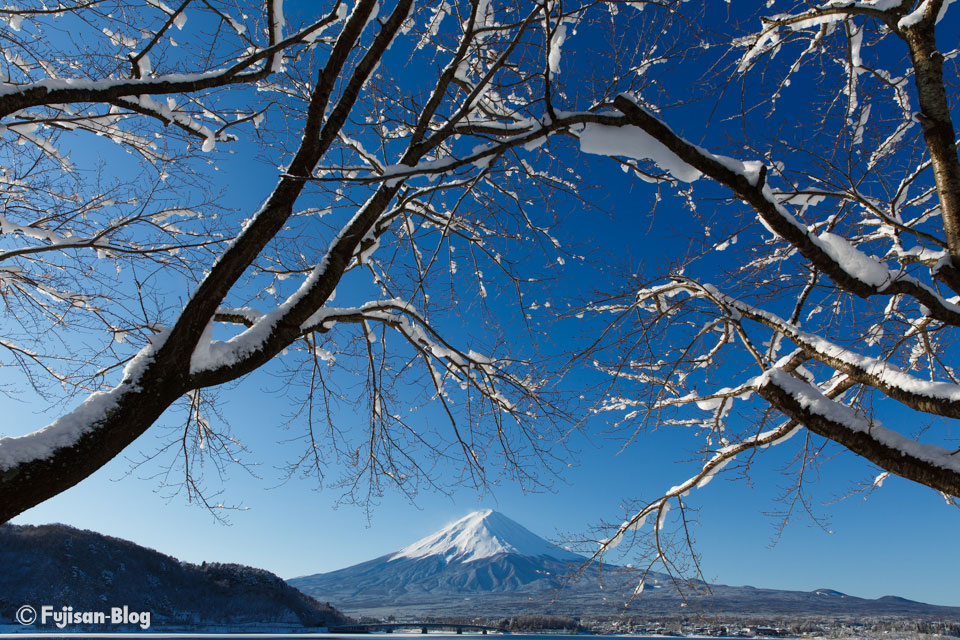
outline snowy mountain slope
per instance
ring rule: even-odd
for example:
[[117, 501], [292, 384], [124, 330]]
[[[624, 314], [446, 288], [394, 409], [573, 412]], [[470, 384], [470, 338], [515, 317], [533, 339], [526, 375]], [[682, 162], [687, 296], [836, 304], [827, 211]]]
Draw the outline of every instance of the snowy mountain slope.
[[403, 558], [419, 559], [434, 556], [443, 558], [448, 562], [471, 562], [505, 553], [531, 557], [545, 557], [564, 562], [582, 562], [584, 558], [551, 544], [502, 514], [491, 510], [474, 512], [433, 534], [405, 547], [391, 556], [391, 561]]
[[309, 593], [323, 593], [325, 599], [355, 601], [359, 598], [369, 602], [379, 600], [429, 600], [437, 593], [539, 593], [560, 588], [567, 576], [585, 563], [587, 559], [550, 543], [498, 512], [487, 510], [472, 513], [440, 530], [395, 552], [339, 571], [296, 578], [288, 582]]
[[[641, 600], [633, 599], [639, 576], [631, 569], [609, 565], [601, 567], [544, 540], [502, 514], [491, 511], [474, 512], [435, 533], [390, 554], [340, 570], [294, 578], [288, 582], [305, 593], [333, 603], [350, 614], [382, 616], [395, 615], [481, 616], [500, 617], [530, 613], [553, 613], [567, 615], [618, 615], [624, 612], [663, 615], [685, 614], [691, 611], [672, 580], [664, 574], [647, 574]], [[708, 590], [700, 583], [686, 586], [684, 596], [694, 598], [701, 612], [732, 614], [785, 615], [940, 615], [960, 618], [960, 608], [939, 607], [892, 598], [868, 600], [825, 589], [809, 592], [712, 585]]]
[[487, 510], [472, 513], [440, 530], [393, 553], [338, 571], [295, 578], [288, 582], [302, 591], [332, 602], [342, 602], [357, 610], [372, 610], [384, 605], [395, 608], [414, 607], [417, 612], [444, 612], [452, 615], [468, 601], [472, 612], [521, 611], [540, 611], [543, 601], [561, 593], [568, 596], [576, 592], [594, 594], [603, 590], [595, 575], [578, 580], [579, 589], [564, 589], [569, 577], [585, 566], [587, 559], [548, 542], [502, 514]]

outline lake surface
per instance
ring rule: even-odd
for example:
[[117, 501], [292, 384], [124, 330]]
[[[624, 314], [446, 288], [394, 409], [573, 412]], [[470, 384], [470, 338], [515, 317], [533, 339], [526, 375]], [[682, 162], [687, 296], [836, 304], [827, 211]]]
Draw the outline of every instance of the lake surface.
[[[466, 633], [460, 634], [441, 632], [424, 634], [416, 633], [369, 633], [349, 634], [327, 633], [263, 633], [259, 632], [245, 633], [239, 632], [207, 633], [185, 632], [141, 632], [119, 633], [77, 632], [73, 633], [51, 632], [31, 633], [15, 632], [13, 633], [0, 633], [0, 638], [17, 638], [23, 640], [30, 638], [42, 638], [51, 640], [55, 638], [119, 639], [136, 638], [159, 640], [216, 640], [220, 639], [263, 640], [409, 640], [424, 638], [428, 640], [461, 640], [467, 637], [476, 640], [485, 636], [479, 633]], [[499, 637], [508, 637], [512, 640], [569, 640], [574, 637], [578, 640], [607, 640], [615, 638], [627, 638], [634, 640], [673, 638], [711, 638], [715, 640], [743, 640], [713, 636], [672, 636], [617, 634], [594, 635], [590, 634], [551, 634], [510, 633], [504, 634], [494, 632], [486, 635], [492, 639]]]

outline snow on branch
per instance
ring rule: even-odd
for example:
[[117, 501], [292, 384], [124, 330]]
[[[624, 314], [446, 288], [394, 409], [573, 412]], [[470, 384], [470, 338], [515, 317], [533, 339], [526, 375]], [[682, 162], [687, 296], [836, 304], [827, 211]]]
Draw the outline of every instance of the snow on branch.
[[141, 114], [157, 118], [167, 125], [173, 124], [184, 131], [204, 141], [202, 151], [212, 151], [215, 141], [215, 133], [206, 126], [196, 121], [191, 115], [173, 110], [169, 106], [152, 99], [149, 95], [129, 96], [111, 101], [116, 105]]
[[[924, 380], [902, 370], [886, 360], [856, 353], [814, 333], [807, 332], [777, 315], [724, 294], [712, 285], [698, 283], [690, 279], [675, 278], [674, 282], [653, 288], [638, 295], [636, 304], [629, 307], [664, 313], [659, 308], [649, 309], [647, 303], [665, 295], [675, 296], [681, 293], [709, 300], [721, 308], [726, 318], [736, 321], [747, 319], [757, 322], [792, 341], [808, 358], [812, 358], [840, 372], [855, 382], [876, 388], [886, 395], [916, 410], [960, 419], [960, 385], [953, 382]], [[712, 409], [724, 399], [740, 396], [753, 384], [747, 384], [744, 388], [722, 389], [710, 394], [689, 394], [660, 401], [652, 406], [651, 411], [671, 406], [696, 404], [702, 408]], [[611, 398], [600, 407], [606, 410], [624, 407], [620, 398]], [[695, 358], [692, 363], [695, 367], [703, 358]], [[711, 361], [717, 347], [709, 351]]]
[[[777, 427], [716, 450], [704, 464], [700, 471], [682, 483], [671, 488], [622, 523], [609, 538], [600, 541], [599, 554], [616, 548], [627, 533], [639, 530], [651, 514], [658, 513], [658, 529], [662, 526], [663, 511], [669, 500], [686, 496], [691, 489], [705, 487], [717, 473], [745, 451], [777, 445], [789, 439], [805, 426], [816, 433], [844, 445], [887, 470], [924, 483], [949, 495], [957, 496], [960, 491], [960, 450], [950, 451], [938, 446], [916, 442], [859, 415], [851, 408], [833, 400], [856, 383], [846, 375], [833, 379], [822, 389], [791, 374], [798, 362], [793, 354], [781, 360], [782, 365], [770, 369], [747, 384], [790, 419]], [[689, 398], [693, 403], [703, 398]]]
[[45, 427], [24, 436], [0, 438], [0, 473], [31, 462], [45, 460], [53, 456], [56, 451], [75, 447], [84, 436], [100, 428], [122, 401], [140, 389], [141, 378], [168, 334], [161, 332], [125, 366], [121, 383], [106, 391], [93, 393], [75, 409], [59, 418]]
[[752, 436], [740, 442], [723, 447], [715, 452], [703, 465], [700, 471], [680, 484], [672, 487], [659, 498], [649, 503], [635, 514], [623, 522], [610, 537], [600, 542], [599, 554], [610, 551], [619, 545], [627, 533], [641, 530], [651, 514], [657, 513], [657, 529], [662, 529], [665, 512], [669, 508], [668, 500], [688, 495], [690, 490], [703, 488], [725, 467], [734, 461], [739, 454], [746, 451], [779, 444], [789, 439], [802, 428], [797, 422], [790, 420], [775, 428]]
[[[738, 44], [749, 47], [738, 64], [737, 71], [742, 74], [751, 68], [758, 57], [769, 52], [775, 53], [782, 44], [780, 30], [784, 28], [794, 32], [813, 29], [818, 32], [818, 38], [831, 33], [838, 23], [846, 21], [850, 18], [860, 16], [873, 17], [892, 27], [900, 20], [899, 29], [906, 26], [900, 18], [906, 14], [913, 2], [912, 0], [831, 0], [797, 14], [782, 14], [760, 18], [763, 26], [760, 32], [749, 38], [742, 39]], [[927, 0], [923, 1], [916, 12], [922, 17]]]
[[779, 410], [818, 434], [841, 444], [884, 469], [926, 485], [952, 496], [960, 496], [960, 450], [949, 451], [939, 446], [917, 442], [860, 415], [849, 407], [829, 399], [816, 387], [777, 368], [772, 368], [757, 379], [757, 393]]
[[713, 287], [705, 284], [704, 288], [712, 299], [716, 300], [730, 311], [763, 324], [790, 339], [807, 355], [840, 372], [859, 383], [875, 387], [886, 395], [916, 410], [960, 419], [960, 385], [951, 382], [933, 381], [918, 378], [881, 359], [856, 353], [815, 334], [805, 331], [770, 312], [762, 310], [722, 294]]
[[230, 66], [206, 72], [188, 73], [174, 73], [128, 78], [90, 79], [53, 77], [21, 84], [9, 82], [0, 84], [0, 117], [5, 117], [28, 107], [82, 102], [107, 103], [123, 98], [160, 94], [191, 93], [224, 86], [261, 80], [271, 73], [283, 51], [293, 45], [312, 42], [318, 32], [343, 19], [340, 2], [329, 15], [288, 37], [276, 39], [282, 28], [282, 0], [272, 0], [271, 5], [271, 44], [265, 48], [253, 50]]
[[926, 307], [930, 316], [952, 325], [960, 325], [960, 306], [945, 299], [931, 287], [902, 272], [892, 272], [875, 258], [863, 252], [841, 236], [827, 231], [817, 235], [784, 207], [765, 183], [766, 167], [757, 163], [746, 163], [713, 154], [684, 140], [661, 121], [624, 96], [618, 96], [614, 101], [615, 106], [626, 115], [630, 123], [644, 130], [684, 162], [732, 190], [741, 199], [752, 206], [765, 226], [791, 244], [818, 269], [827, 275], [841, 288], [860, 297], [903, 294], [912, 297]]
[[[518, 411], [516, 404], [508, 399], [501, 388], [501, 383], [525, 394], [535, 394], [536, 387], [505, 372], [494, 359], [471, 350], [465, 352], [453, 346], [410, 304], [398, 299], [372, 301], [356, 308], [326, 308], [317, 313], [304, 328], [304, 332], [317, 331], [328, 331], [338, 322], [360, 323], [365, 326], [373, 322], [390, 327], [402, 335], [421, 357], [429, 372], [436, 393], [444, 402], [448, 396], [444, 386], [449, 382], [464, 389], [468, 385], [476, 389], [502, 412], [515, 415]], [[435, 362], [441, 363], [442, 370], [437, 369]]]
[[[676, 374], [679, 386], [689, 373], [665, 362], [631, 363], [605, 369], [615, 376], [650, 384], [662, 381], [662, 390], [649, 402], [614, 396], [602, 403], [601, 410], [631, 410], [626, 417], [633, 418], [641, 408], [649, 414], [668, 408], [693, 407], [714, 414], [710, 422], [693, 418], [681, 421], [660, 420], [661, 424], [680, 424], [707, 427], [724, 445], [695, 477], [666, 493], [660, 500], [675, 498], [713, 476], [708, 472], [744, 449], [781, 442], [773, 434], [786, 435], [782, 427], [730, 445], [725, 434], [725, 417], [735, 399], [747, 400], [754, 391], [791, 419], [790, 427], [807, 426], [814, 432], [843, 445], [885, 469], [952, 495], [960, 488], [960, 450], [951, 451], [932, 444], [918, 443], [861, 415], [837, 397], [855, 385], [867, 385], [915, 410], [955, 418], [960, 417], [960, 385], [951, 377], [950, 381], [924, 380], [907, 373], [886, 360], [856, 353], [764, 310], [720, 292], [716, 287], [676, 276], [672, 282], [640, 291], [631, 304], [608, 304], [596, 310], [628, 315], [631, 310], [654, 314], [657, 318], [669, 318], [677, 313], [677, 296], [706, 300], [720, 309], [721, 319], [710, 323], [726, 322], [738, 327], [745, 321], [756, 322], [771, 330], [775, 339], [789, 339], [798, 349], [773, 364], [766, 358], [757, 359], [763, 373], [736, 387], [682, 394], [679, 388], [666, 383]], [[823, 383], [814, 383], [814, 375], [802, 366], [808, 360], [819, 362], [835, 372]], [[655, 501], [621, 527], [611, 541], [615, 542], [661, 502]], [[696, 356], [689, 347], [681, 350], [688, 369], [696, 368]], [[656, 380], [645, 373], [631, 373], [630, 370], [667, 370]], [[703, 339], [700, 331], [691, 342]]]

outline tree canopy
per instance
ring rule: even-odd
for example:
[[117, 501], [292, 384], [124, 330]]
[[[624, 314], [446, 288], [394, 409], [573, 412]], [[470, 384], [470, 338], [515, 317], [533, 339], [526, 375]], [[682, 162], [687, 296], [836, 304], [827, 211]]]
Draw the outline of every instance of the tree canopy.
[[[298, 3], [183, 0], [32, 2], [1, 10], [6, 65], [0, 88], [3, 206], [0, 216], [0, 285], [5, 304], [1, 363], [54, 401], [80, 396], [80, 405], [34, 434], [0, 439], [0, 522], [82, 481], [124, 449], [178, 402], [186, 406], [183, 431], [173, 439], [190, 493], [203, 500], [194, 467], [199, 458], [230, 464], [243, 448], [236, 438], [211, 426], [212, 390], [276, 361], [301, 392], [303, 453], [290, 467], [322, 476], [332, 454], [349, 462], [346, 491], [379, 492], [387, 482], [408, 493], [432, 479], [434, 464], [456, 458], [466, 481], [483, 482], [492, 472], [532, 481], [566, 427], [585, 419], [562, 400], [572, 370], [602, 379], [592, 412], [611, 417], [628, 442], [650, 427], [694, 429], [702, 439], [702, 470], [634, 512], [599, 543], [604, 553], [652, 516], [658, 532], [669, 508], [730, 463], [799, 434], [796, 501], [803, 504], [803, 474], [826, 440], [837, 443], [881, 468], [931, 487], [951, 500], [960, 494], [960, 462], [950, 420], [960, 415], [960, 384], [952, 367], [954, 327], [960, 322], [960, 176], [954, 127], [956, 51], [939, 51], [937, 43], [957, 39], [946, 1], [876, 0], [770, 4], [758, 15], [668, 0], [506, 3], [495, 0]], [[581, 267], [584, 248], [559, 241], [553, 227], [570, 201], [589, 209], [589, 175], [574, 167], [581, 161], [619, 167], [638, 181], [637, 197], [613, 210], [613, 220], [682, 215], [696, 231], [672, 263], [607, 269], [592, 286], [565, 274]], [[557, 321], [582, 328], [561, 365], [538, 357], [527, 295], [547, 278], [570, 284], [549, 290]], [[226, 203], [245, 176], [232, 163], [258, 159], [276, 173], [276, 185], [257, 202]], [[355, 402], [367, 415], [363, 431], [339, 429], [333, 408]], [[426, 427], [409, 410], [422, 407], [445, 418]]]

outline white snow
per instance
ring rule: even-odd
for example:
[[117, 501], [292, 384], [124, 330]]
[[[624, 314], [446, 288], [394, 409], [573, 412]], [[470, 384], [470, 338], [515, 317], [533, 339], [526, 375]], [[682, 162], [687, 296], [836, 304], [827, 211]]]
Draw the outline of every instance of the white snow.
[[721, 460], [708, 470], [703, 475], [697, 483], [695, 487], [699, 489], [706, 486], [714, 478], [716, 474], [729, 464], [735, 460], [735, 456], [723, 457], [729, 454], [722, 451], [716, 455], [715, 459]]
[[772, 368], [757, 378], [759, 386], [769, 381], [788, 393], [804, 408], [854, 432], [866, 433], [874, 440], [884, 445], [937, 467], [954, 472], [960, 472], [960, 459], [951, 451], [935, 445], [918, 442], [905, 437], [899, 433], [886, 428], [876, 421], [871, 421], [857, 414], [849, 407], [829, 399], [817, 388], [792, 376], [781, 369]]
[[551, 74], [555, 74], [559, 73], [559, 68], [561, 57], [561, 49], [567, 37], [567, 28], [565, 24], [561, 23], [556, 29], [551, 39], [550, 46], [549, 61], [549, 67]]
[[779, 43], [780, 37], [775, 26], [761, 33], [754, 44], [746, 53], [741, 60], [737, 68], [738, 73], [743, 73], [750, 68], [754, 59], [766, 50], [774, 47]]
[[808, 190], [808, 191], [786, 194], [774, 193], [779, 199], [780, 204], [791, 204], [800, 207], [810, 207], [818, 205], [825, 200], [827, 196], [827, 192], [819, 193], [814, 190]]
[[[914, 11], [901, 18], [898, 23], [898, 27], [902, 30], [906, 30], [918, 24], [924, 17], [929, 8], [930, 0], [923, 0]], [[934, 23], [939, 23], [943, 18], [948, 8], [952, 4], [953, 0], [943, 0]]]
[[839, 22], [845, 19], [846, 15], [842, 13], [836, 13], [832, 14], [822, 14], [799, 20], [792, 22], [788, 25], [791, 30], [798, 31], [827, 24]]
[[701, 176], [701, 172], [685, 162], [660, 142], [638, 127], [632, 126], [611, 126], [592, 123], [588, 123], [579, 134], [580, 146], [583, 152], [601, 155], [616, 156], [624, 156], [636, 159], [650, 159], [661, 169], [668, 172], [677, 179], [684, 182], [693, 182]]
[[427, 23], [427, 28], [423, 36], [416, 47], [418, 50], [426, 46], [439, 31], [442, 22], [445, 16], [451, 11], [452, 7], [445, 1], [432, 10], [432, 14]]
[[914, 11], [900, 19], [898, 23], [898, 28], [905, 30], [914, 26], [922, 20], [929, 4], [929, 0], [924, 0]]
[[[775, 314], [753, 307], [734, 298], [726, 296], [710, 285], [704, 285], [704, 289], [709, 291], [711, 296], [739, 313], [757, 320], [765, 321], [771, 326], [776, 326], [784, 335], [798, 345], [861, 370], [867, 375], [874, 377], [882, 385], [886, 385], [903, 393], [927, 397], [932, 399], [953, 402], [960, 402], [960, 385], [951, 382], [931, 381], [916, 377], [887, 361], [858, 353], [845, 348], [830, 341], [817, 334], [804, 331]], [[792, 353], [783, 357], [776, 367], [786, 362], [796, 354]]]
[[955, 0], [942, 0], [941, 7], [939, 11], [936, 19], [936, 23], [939, 23], [943, 18], [946, 12], [949, 7]]
[[660, 509], [657, 521], [657, 529], [661, 531], [664, 527], [666, 520], [666, 516], [670, 509], [670, 503], [665, 501]]
[[169, 15], [173, 15], [176, 11], [170, 7], [160, 0], [145, 0], [147, 4], [152, 6], [161, 10]]
[[448, 563], [453, 561], [465, 563], [495, 556], [502, 553], [510, 553], [533, 557], [545, 556], [559, 560], [582, 562], [584, 558], [548, 542], [502, 514], [492, 510], [484, 510], [471, 513], [437, 532], [401, 549], [390, 557], [390, 561], [406, 558], [416, 559], [439, 555]]
[[862, 282], [872, 286], [881, 287], [889, 282], [891, 278], [889, 269], [872, 257], [856, 248], [841, 236], [828, 232], [824, 232], [816, 239], [820, 247], [848, 273]]
[[166, 339], [168, 333], [166, 330], [153, 338], [124, 368], [123, 382], [108, 391], [93, 393], [75, 409], [38, 431], [22, 436], [0, 438], [0, 471], [10, 470], [20, 464], [52, 457], [58, 449], [74, 446], [84, 435], [97, 428], [99, 422], [108, 416], [125, 394], [139, 390], [139, 381], [144, 371]]

